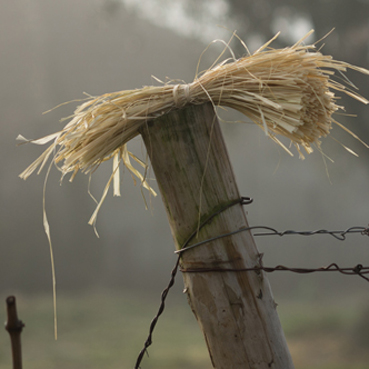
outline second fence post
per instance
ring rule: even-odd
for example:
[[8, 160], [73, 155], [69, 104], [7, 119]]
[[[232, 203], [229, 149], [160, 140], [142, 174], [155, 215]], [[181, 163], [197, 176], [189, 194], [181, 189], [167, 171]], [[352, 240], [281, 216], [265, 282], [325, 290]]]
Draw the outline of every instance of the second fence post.
[[[250, 271], [246, 272], [225, 271], [201, 272], [201, 269], [239, 269], [259, 266], [260, 256], [252, 236], [249, 232], [243, 232], [216, 240], [184, 252], [180, 263], [183, 269], [199, 269], [197, 273], [183, 273], [185, 288], [191, 308], [202, 330], [210, 355], [213, 367], [221, 369], [260, 369], [264, 368], [289, 369], [294, 368], [267, 278], [263, 272]], [[217, 118], [210, 103], [199, 106], [191, 106], [170, 113], [147, 123], [141, 131], [161, 193], [166, 210], [176, 248], [180, 249], [188, 237], [198, 228], [201, 221], [240, 198], [238, 189]], [[249, 226], [242, 205], [235, 205], [214, 217], [210, 223], [200, 229], [192, 244]]]

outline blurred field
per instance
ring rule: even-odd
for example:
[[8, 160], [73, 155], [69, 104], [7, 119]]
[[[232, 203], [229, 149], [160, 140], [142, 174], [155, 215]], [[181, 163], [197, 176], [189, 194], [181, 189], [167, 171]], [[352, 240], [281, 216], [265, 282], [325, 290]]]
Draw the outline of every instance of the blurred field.
[[[24, 367], [28, 369], [59, 368], [133, 368], [138, 354], [147, 336], [149, 325], [158, 308], [159, 296], [154, 298], [128, 292], [120, 293], [99, 293], [95, 292], [83, 295], [67, 296], [59, 295], [58, 303], [59, 339], [55, 342], [53, 338], [51, 295], [31, 296], [17, 296], [18, 311], [20, 318], [26, 325], [22, 335]], [[298, 303], [279, 302], [279, 312], [296, 368], [303, 369], [369, 369], [369, 309], [356, 302], [347, 301], [336, 304]], [[157, 369], [175, 368], [182, 369], [211, 368], [206, 348], [199, 329], [184, 296], [170, 295], [167, 306], [155, 330], [153, 344], [149, 350], [149, 357], [143, 358], [142, 369]], [[0, 369], [11, 369], [10, 343], [7, 332], [3, 330], [0, 334]], [[0, 310], [3, 321], [5, 320], [4, 302]]]

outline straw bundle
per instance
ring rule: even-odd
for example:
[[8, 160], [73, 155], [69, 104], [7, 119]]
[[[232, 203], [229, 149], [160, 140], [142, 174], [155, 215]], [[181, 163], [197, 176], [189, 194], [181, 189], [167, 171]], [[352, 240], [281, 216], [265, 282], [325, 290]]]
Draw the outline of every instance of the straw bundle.
[[[39, 167], [39, 172], [53, 153], [53, 161], [56, 165], [62, 162], [60, 169], [63, 176], [68, 173], [72, 173], [71, 181], [79, 170], [86, 173], [93, 171], [103, 161], [113, 158], [113, 174], [108, 184], [119, 175], [119, 163], [123, 162], [128, 169], [140, 179], [143, 186], [153, 192], [143, 176], [131, 165], [130, 158], [134, 159], [145, 167], [144, 163], [127, 150], [127, 142], [139, 134], [140, 129], [146, 122], [170, 111], [191, 104], [199, 105], [211, 101], [215, 107], [222, 106], [238, 110], [263, 129], [268, 136], [283, 146], [276, 136], [281, 135], [290, 139], [302, 157], [301, 146], [308, 153], [313, 152], [312, 145], [319, 147], [319, 139], [328, 135], [334, 122], [349, 131], [333, 119], [332, 114], [343, 107], [337, 105], [334, 90], [343, 92], [367, 105], [367, 100], [351, 90], [352, 85], [346, 78], [347, 86], [332, 79], [336, 71], [342, 75], [349, 68], [368, 75], [369, 71], [340, 61], [336, 61], [316, 50], [315, 45], [304, 45], [303, 42], [310, 33], [292, 47], [281, 49], [272, 49], [268, 47], [274, 38], [252, 54], [237, 60], [235, 58], [224, 60], [195, 78], [194, 82], [187, 84], [164, 84], [160, 86], [152, 86], [134, 90], [109, 93], [88, 100], [78, 107], [69, 123], [59, 132], [31, 142], [39, 144], [55, 141], [47, 150], [19, 176], [25, 179]], [[120, 193], [115, 186], [115, 195]]]

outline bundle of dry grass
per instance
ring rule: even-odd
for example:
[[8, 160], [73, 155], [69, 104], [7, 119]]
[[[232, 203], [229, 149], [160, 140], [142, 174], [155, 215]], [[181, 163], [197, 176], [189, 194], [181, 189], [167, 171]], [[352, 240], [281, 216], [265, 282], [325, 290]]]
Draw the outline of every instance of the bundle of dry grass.
[[[113, 174], [108, 185], [118, 174], [120, 161], [140, 179], [143, 186], [153, 191], [140, 173], [130, 164], [130, 157], [145, 165], [127, 150], [126, 143], [139, 134], [140, 127], [148, 120], [154, 119], [176, 108], [181, 108], [188, 104], [202, 104], [211, 101], [214, 106], [224, 106], [238, 110], [262, 128], [270, 138], [282, 145], [276, 135], [281, 135], [290, 139], [302, 157], [301, 146], [308, 153], [312, 153], [312, 145], [319, 145], [319, 139], [329, 134], [333, 122], [346, 129], [332, 118], [333, 113], [343, 108], [337, 105], [334, 90], [345, 93], [367, 105], [368, 101], [350, 89], [349, 80], [347, 86], [332, 79], [336, 71], [341, 74], [349, 68], [368, 75], [368, 70], [354, 66], [344, 62], [333, 60], [331, 56], [326, 56], [315, 49], [315, 45], [304, 46], [303, 42], [310, 33], [292, 47], [281, 49], [268, 48], [273, 39], [251, 55], [238, 59], [228, 59], [207, 70], [188, 84], [166, 84], [156, 87], [152, 86], [134, 90], [110, 93], [88, 100], [77, 108], [71, 120], [61, 131], [32, 142], [42, 144], [53, 141], [52, 145], [32, 164], [20, 176], [25, 179], [35, 170], [44, 166], [48, 158], [53, 154], [53, 161], [57, 164], [62, 163], [60, 169], [63, 175], [71, 172], [73, 178], [79, 170], [88, 174], [102, 162], [114, 157]], [[119, 192], [116, 186], [115, 195]]]

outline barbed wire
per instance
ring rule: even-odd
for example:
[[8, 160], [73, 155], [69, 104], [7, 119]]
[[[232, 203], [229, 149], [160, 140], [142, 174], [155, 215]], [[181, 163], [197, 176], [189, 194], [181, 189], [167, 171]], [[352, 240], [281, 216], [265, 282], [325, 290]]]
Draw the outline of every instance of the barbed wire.
[[270, 227], [260, 226], [250, 227], [253, 229], [263, 229], [270, 230], [270, 232], [258, 233], [252, 234], [255, 236], [264, 236], [277, 235], [281, 236], [290, 235], [299, 235], [306, 236], [321, 235], [326, 234], [332, 236], [337, 239], [342, 241], [346, 240], [346, 234], [355, 233], [361, 233], [361, 235], [365, 235], [369, 236], [369, 227], [361, 227], [357, 226], [351, 227], [346, 230], [332, 231], [322, 229], [313, 231], [300, 231], [288, 230], [280, 232], [275, 229]]
[[174, 285], [175, 281], [175, 277], [179, 268], [180, 256], [179, 256], [174, 267], [171, 272], [170, 280], [167, 287], [163, 291], [161, 294], [161, 298], [160, 305], [158, 311], [156, 315], [153, 319], [150, 324], [149, 330], [149, 334], [145, 342], [143, 347], [138, 356], [136, 362], [135, 369], [140, 369], [140, 364], [142, 360], [144, 355], [147, 351], [148, 347], [152, 344], [152, 337], [154, 330], [159, 318], [163, 312], [165, 308], [165, 302], [170, 289]]
[[339, 267], [336, 263], [332, 263], [326, 267], [314, 268], [291, 268], [281, 265], [274, 267], [266, 267], [262, 266], [249, 268], [204, 268], [184, 269], [180, 268], [179, 270], [184, 273], [224, 272], [239, 272], [260, 271], [264, 271], [270, 273], [276, 271], [288, 271], [301, 274], [307, 274], [315, 272], [338, 272], [342, 274], [349, 275], [357, 275], [369, 282], [369, 278], [363, 275], [365, 274], [369, 274], [369, 267], [365, 267], [361, 264], [358, 264], [354, 267], [347, 267], [343, 268]]
[[260, 229], [268, 230], [269, 232], [254, 233], [253, 236], [268, 236], [277, 235], [281, 237], [283, 236], [290, 235], [311, 236], [316, 235], [322, 235], [324, 234], [332, 236], [337, 239], [341, 241], [346, 240], [346, 234], [354, 233], [358, 233], [369, 236], [369, 227], [364, 227], [356, 226], [343, 230], [334, 231], [321, 229], [322, 230], [308, 231], [299, 231], [291, 230], [279, 231], [274, 228], [267, 226], [250, 226], [252, 227], [247, 227], [210, 238], [192, 245], [184, 247], [179, 250], [175, 251], [175, 253], [180, 254], [188, 250], [202, 245], [219, 239], [237, 234], [246, 231], [250, 231]]
[[136, 361], [135, 369], [139, 369], [143, 358], [148, 348], [152, 343], [152, 339], [153, 333], [159, 318], [164, 311], [166, 299], [170, 290], [174, 285], [176, 275], [179, 269], [183, 273], [229, 272], [242, 272], [263, 271], [269, 273], [277, 271], [287, 271], [302, 274], [308, 274], [316, 272], [338, 272], [345, 275], [358, 275], [369, 283], [369, 278], [365, 276], [369, 271], [369, 267], [365, 267], [361, 264], [358, 264], [354, 267], [347, 267], [341, 268], [335, 262], [325, 267], [313, 268], [292, 268], [281, 265], [274, 267], [264, 267], [262, 264], [262, 258], [263, 254], [259, 254], [259, 266], [248, 268], [199, 268], [191, 269], [179, 268], [182, 253], [189, 250], [222, 238], [231, 236], [241, 232], [264, 229], [266, 232], [255, 233], [253, 236], [269, 236], [276, 235], [280, 236], [293, 235], [305, 236], [322, 235], [329, 235], [341, 241], [346, 240], [346, 235], [353, 233], [369, 236], [369, 227], [354, 226], [344, 230], [332, 231], [323, 229], [312, 231], [299, 231], [291, 230], [279, 231], [274, 228], [266, 226], [254, 226], [242, 228], [238, 230], [213, 237], [197, 243], [190, 245], [189, 244], [202, 228], [212, 220], [216, 216], [233, 206], [238, 204], [243, 205], [247, 205], [252, 203], [253, 199], [246, 197], [242, 197], [234, 201], [215, 212], [203, 221], [199, 226], [188, 238], [180, 250], [174, 251], [178, 256], [170, 275], [170, 280], [167, 286], [163, 291], [161, 295], [160, 305], [157, 313], [151, 322], [149, 329], [149, 334], [144, 344], [144, 346], [140, 352]]

